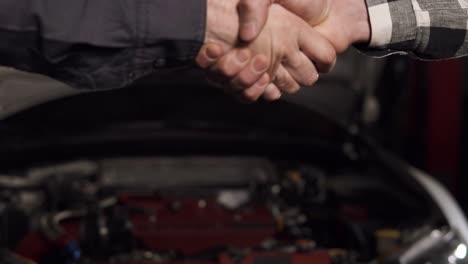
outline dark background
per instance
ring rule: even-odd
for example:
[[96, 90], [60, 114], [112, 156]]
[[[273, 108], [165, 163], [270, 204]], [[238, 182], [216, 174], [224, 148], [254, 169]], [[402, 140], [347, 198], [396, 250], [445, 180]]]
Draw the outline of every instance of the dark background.
[[427, 171], [438, 179], [453, 192], [465, 211], [468, 211], [468, 193], [464, 190], [468, 183], [468, 120], [467, 116], [468, 110], [467, 102], [468, 88], [468, 59], [460, 59], [432, 62], [420, 61], [401, 56], [393, 56], [388, 59], [388, 63], [378, 85], [376, 92], [380, 102], [381, 110], [380, 116], [377, 122], [371, 126], [372, 134], [378, 138], [387, 148], [397, 153], [411, 164]]

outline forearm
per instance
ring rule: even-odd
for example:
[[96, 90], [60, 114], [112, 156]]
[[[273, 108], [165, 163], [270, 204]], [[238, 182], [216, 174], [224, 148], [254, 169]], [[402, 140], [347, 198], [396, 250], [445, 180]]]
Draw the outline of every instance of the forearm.
[[50, 0], [1, 0], [0, 6], [0, 64], [14, 67], [20, 69], [45, 74], [70, 84], [75, 87], [91, 89], [118, 88], [126, 85], [143, 76], [156, 72], [161, 68], [188, 64], [192, 62], [203, 42], [206, 16], [206, 2], [197, 0], [102, 0], [96, 1], [78, 0], [72, 1]]
[[400, 51], [412, 53], [418, 57], [426, 59], [441, 59], [468, 55], [467, 27], [468, 15], [468, 10], [466, 6], [462, 7], [458, 0], [449, 0], [441, 2], [434, 0], [400, 0], [384, 3], [378, 0], [367, 0], [370, 21], [372, 33], [369, 48], [390, 53], [394, 51]]

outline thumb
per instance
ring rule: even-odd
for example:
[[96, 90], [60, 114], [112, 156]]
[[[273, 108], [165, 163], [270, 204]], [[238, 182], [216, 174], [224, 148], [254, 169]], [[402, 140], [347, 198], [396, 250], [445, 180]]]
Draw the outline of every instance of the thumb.
[[263, 28], [266, 22], [268, 15], [268, 10], [273, 1], [271, 0], [240, 0], [238, 7], [239, 14], [240, 20], [240, 39], [244, 41], [249, 42], [256, 38]]
[[199, 67], [204, 68], [204, 69], [209, 67], [215, 63], [216, 63], [218, 59], [222, 56], [224, 52], [222, 46], [218, 44], [214, 43], [208, 43], [203, 46], [199, 52], [195, 60]]

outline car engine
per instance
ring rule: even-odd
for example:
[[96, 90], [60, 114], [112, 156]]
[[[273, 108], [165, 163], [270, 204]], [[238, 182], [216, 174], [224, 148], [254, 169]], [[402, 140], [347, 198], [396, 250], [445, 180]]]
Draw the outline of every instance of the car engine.
[[150, 264], [157, 263], [180, 264], [327, 264], [368, 263], [373, 262], [386, 263], [406, 245], [430, 230], [427, 224], [432, 215], [411, 193], [395, 187], [376, 172], [361, 168], [321, 167], [313, 164], [270, 159], [259, 157], [176, 156], [172, 157], [147, 157], [107, 158], [96, 160], [81, 160], [33, 167], [7, 175], [0, 176], [0, 193], [1, 197], [0, 218], [2, 230], [0, 240], [3, 249], [0, 253], [1, 263], [10, 264], [30, 263], [47, 264], [59, 263], [90, 264]]

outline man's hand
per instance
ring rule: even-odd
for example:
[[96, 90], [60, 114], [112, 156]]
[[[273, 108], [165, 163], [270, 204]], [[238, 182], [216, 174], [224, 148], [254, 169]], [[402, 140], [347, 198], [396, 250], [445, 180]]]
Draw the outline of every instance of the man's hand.
[[274, 3], [279, 4], [306, 21], [310, 26], [318, 26], [320, 32], [332, 42], [339, 52], [346, 50], [351, 44], [355, 43], [368, 42], [370, 38], [370, 28], [365, 0], [240, 0], [238, 7], [240, 14], [240, 38], [245, 41], [250, 41], [256, 37], [262, 29], [267, 18], [269, 6]]
[[240, 19], [240, 30], [239, 35], [241, 40], [249, 42], [256, 38], [263, 28], [267, 20], [268, 14], [268, 8], [274, 3], [279, 4], [304, 19], [311, 25], [316, 25], [322, 22], [328, 15], [331, 0], [239, 0], [238, 8]]
[[213, 43], [208, 43], [203, 46], [196, 59], [199, 66], [207, 70], [209, 80], [228, 94], [233, 95], [240, 101], [245, 102], [250, 102], [256, 100], [261, 94], [267, 100], [273, 101], [281, 98], [281, 93], [275, 85], [270, 84], [271, 80], [270, 76], [266, 72], [270, 64], [266, 56], [262, 55], [256, 55], [252, 60], [252, 53], [247, 49], [234, 49], [229, 51], [225, 54], [221, 45]]
[[[214, 60], [206, 59], [215, 57], [220, 53], [204, 48], [197, 58], [198, 64], [204, 68], [210, 68], [220, 76], [229, 81], [224, 83], [225, 86], [231, 87], [233, 91], [242, 92], [247, 101], [256, 100], [265, 90], [273, 92], [275, 88], [272, 84], [266, 87], [268, 83], [267, 77], [272, 77], [274, 85], [283, 91], [291, 93], [297, 91], [301, 85], [307, 86], [314, 84], [318, 77], [318, 72], [327, 72], [334, 63], [336, 56], [334, 48], [329, 42], [314, 30], [305, 22], [279, 5], [270, 6], [268, 19], [264, 29], [254, 41], [242, 46], [238, 41], [239, 19], [236, 8], [238, 3], [236, 0], [208, 0], [208, 17], [205, 43], [211, 43], [219, 45], [221, 53], [236, 48], [213, 64]], [[255, 85], [257, 80], [264, 84], [262, 88], [251, 89], [241, 90], [250, 85]], [[258, 54], [252, 60], [248, 60], [252, 54]], [[270, 65], [262, 69], [261, 65]], [[265, 71], [270, 75], [265, 77]], [[315, 62], [315, 66], [311, 61]]]

